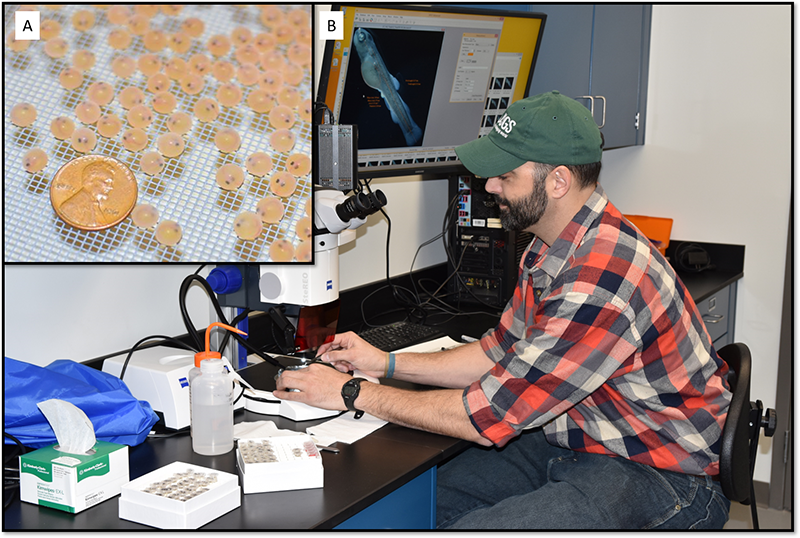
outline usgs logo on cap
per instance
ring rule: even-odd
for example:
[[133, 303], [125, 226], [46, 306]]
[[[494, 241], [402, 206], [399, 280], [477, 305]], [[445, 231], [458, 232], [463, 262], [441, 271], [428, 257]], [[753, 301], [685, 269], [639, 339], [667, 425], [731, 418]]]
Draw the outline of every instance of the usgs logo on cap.
[[511, 133], [513, 129], [516, 124], [516, 121], [510, 118], [507, 113], [503, 113], [505, 114], [495, 123], [494, 127], [495, 131], [505, 138]]

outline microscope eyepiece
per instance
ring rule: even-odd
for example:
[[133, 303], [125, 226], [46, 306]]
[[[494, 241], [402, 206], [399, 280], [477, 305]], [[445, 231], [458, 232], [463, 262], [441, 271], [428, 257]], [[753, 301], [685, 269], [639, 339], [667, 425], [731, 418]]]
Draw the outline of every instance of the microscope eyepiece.
[[355, 218], [363, 219], [376, 212], [386, 204], [386, 198], [382, 191], [378, 190], [369, 194], [361, 192], [350, 196], [343, 202], [334, 208], [339, 218], [344, 222], [348, 222]]

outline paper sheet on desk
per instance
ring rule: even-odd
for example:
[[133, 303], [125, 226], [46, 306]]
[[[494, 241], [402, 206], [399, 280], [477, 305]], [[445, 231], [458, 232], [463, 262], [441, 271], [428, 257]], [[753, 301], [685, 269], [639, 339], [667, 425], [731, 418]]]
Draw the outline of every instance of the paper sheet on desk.
[[314, 437], [322, 439], [334, 438], [337, 441], [351, 444], [387, 424], [386, 421], [365, 413], [360, 419], [356, 420], [353, 413], [349, 412], [318, 425], [306, 429], [306, 432]]
[[417, 344], [401, 349], [395, 351], [395, 353], [408, 352], [417, 352], [422, 353], [439, 351], [462, 345], [464, 344], [454, 340], [448, 336], [444, 336], [433, 340]]

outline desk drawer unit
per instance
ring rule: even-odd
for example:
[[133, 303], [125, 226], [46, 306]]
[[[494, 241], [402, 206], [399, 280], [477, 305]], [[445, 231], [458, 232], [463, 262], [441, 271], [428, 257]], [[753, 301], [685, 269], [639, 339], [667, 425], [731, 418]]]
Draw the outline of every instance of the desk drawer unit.
[[697, 304], [700, 314], [704, 322], [710, 337], [716, 349], [720, 349], [724, 345], [733, 341], [733, 309], [735, 305], [735, 284], [731, 284], [718, 292], [705, 299]]

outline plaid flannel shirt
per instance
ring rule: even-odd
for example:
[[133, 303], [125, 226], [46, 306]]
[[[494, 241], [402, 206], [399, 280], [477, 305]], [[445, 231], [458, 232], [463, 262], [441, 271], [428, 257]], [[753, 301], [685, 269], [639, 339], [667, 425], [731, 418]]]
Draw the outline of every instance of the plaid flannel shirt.
[[465, 390], [463, 400], [474, 426], [485, 437], [501, 447], [526, 428], [543, 426], [549, 443], [579, 451], [619, 456], [661, 469], [690, 474], [717, 475], [720, 438], [731, 397], [724, 375], [728, 367], [716, 354], [696, 306], [668, 262], [608, 200], [600, 185], [550, 248], [535, 238], [521, 261], [519, 283], [496, 328], [485, 333], [480, 343], [496, 366]]

